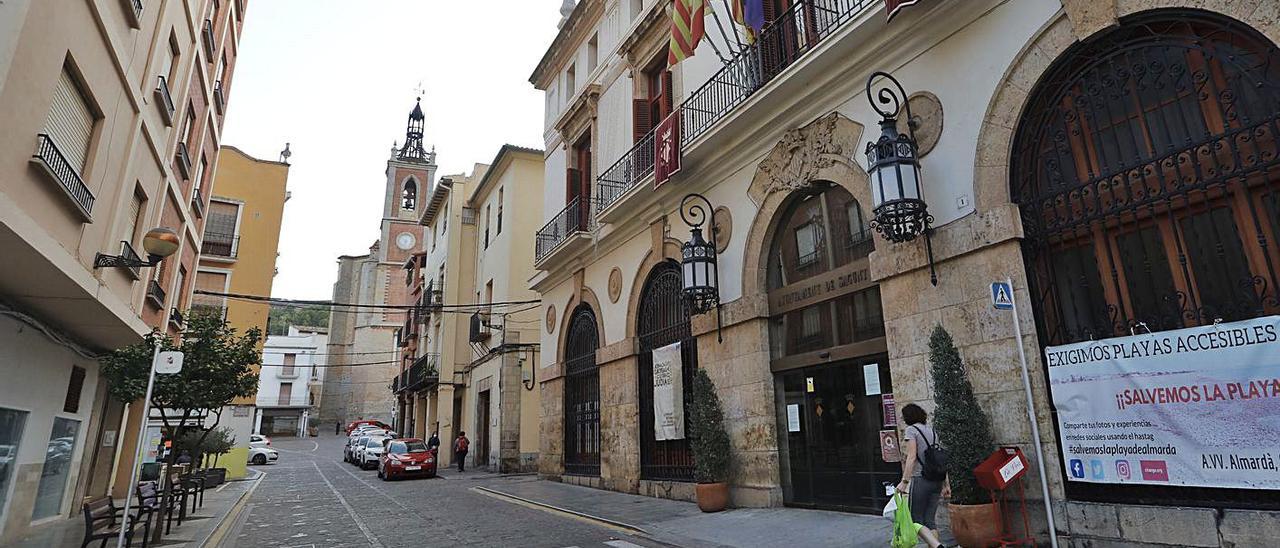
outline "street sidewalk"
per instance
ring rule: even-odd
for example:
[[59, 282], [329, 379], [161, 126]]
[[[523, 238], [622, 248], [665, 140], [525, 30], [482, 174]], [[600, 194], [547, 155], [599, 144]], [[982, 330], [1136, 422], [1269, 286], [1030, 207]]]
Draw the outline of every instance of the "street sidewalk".
[[717, 513], [702, 513], [694, 503], [641, 496], [571, 485], [527, 477], [485, 483], [476, 490], [518, 503], [572, 514], [645, 536], [661, 542], [692, 548], [785, 546], [824, 547], [882, 547], [887, 545], [892, 525], [881, 517], [847, 513], [789, 508], [754, 508], [732, 509]]
[[[205, 492], [204, 506], [189, 514], [180, 527], [175, 521], [170, 534], [161, 537], [160, 541], [148, 545], [157, 548], [200, 548], [206, 545], [215, 533], [241, 506], [241, 501], [245, 500], [263, 474], [250, 469], [250, 476], [244, 479], [231, 481]], [[77, 512], [74, 517], [43, 525], [35, 529], [21, 540], [5, 545], [5, 548], [79, 548], [83, 539], [84, 527], [83, 513]], [[141, 546], [140, 539], [135, 539], [133, 546]], [[153, 520], [152, 531], [157, 524]], [[123, 504], [123, 500], [118, 500], [118, 504]], [[113, 541], [107, 545], [114, 547]]]

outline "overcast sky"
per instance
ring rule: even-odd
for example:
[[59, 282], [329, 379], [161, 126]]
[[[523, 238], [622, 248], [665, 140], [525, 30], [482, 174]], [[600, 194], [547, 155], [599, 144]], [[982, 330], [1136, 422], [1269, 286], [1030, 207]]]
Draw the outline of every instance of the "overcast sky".
[[349, 0], [255, 0], [248, 5], [239, 56], [230, 90], [223, 142], [259, 158], [276, 160], [287, 141], [291, 143], [290, 198], [285, 211], [272, 296], [303, 299], [331, 299], [337, 256], [363, 254], [379, 236], [385, 165], [393, 141], [403, 142], [407, 116], [421, 81], [426, 122], [424, 142], [437, 150], [438, 175], [470, 171], [474, 162], [488, 163], [503, 143], [542, 148], [543, 98], [526, 80], [557, 32], [561, 0], [385, 0], [353, 2]]

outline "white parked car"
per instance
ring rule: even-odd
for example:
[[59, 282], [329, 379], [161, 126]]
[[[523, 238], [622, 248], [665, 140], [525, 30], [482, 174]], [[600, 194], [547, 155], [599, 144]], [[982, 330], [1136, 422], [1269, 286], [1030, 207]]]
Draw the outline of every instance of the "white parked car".
[[271, 445], [271, 441], [268, 437], [258, 434], [251, 434], [249, 443], [250, 447], [268, 447]]
[[255, 447], [251, 446], [249, 450], [248, 463], [256, 465], [264, 465], [268, 463], [273, 463], [277, 461], [279, 457], [279, 453], [275, 450], [271, 448], [263, 446]]
[[364, 447], [359, 452], [359, 465], [361, 469], [371, 469], [377, 467], [380, 459], [385, 448], [385, 442], [393, 438], [387, 436], [370, 436], [365, 441]]

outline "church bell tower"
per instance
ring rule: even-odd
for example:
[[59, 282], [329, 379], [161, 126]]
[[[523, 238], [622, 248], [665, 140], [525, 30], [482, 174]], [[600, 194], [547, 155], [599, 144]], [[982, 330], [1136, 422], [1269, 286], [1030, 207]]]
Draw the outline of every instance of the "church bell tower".
[[380, 262], [403, 264], [412, 254], [425, 250], [425, 230], [418, 222], [434, 187], [436, 168], [434, 150], [426, 151], [423, 142], [425, 118], [419, 98], [408, 117], [403, 147], [393, 147], [386, 168], [386, 186], [379, 255]]

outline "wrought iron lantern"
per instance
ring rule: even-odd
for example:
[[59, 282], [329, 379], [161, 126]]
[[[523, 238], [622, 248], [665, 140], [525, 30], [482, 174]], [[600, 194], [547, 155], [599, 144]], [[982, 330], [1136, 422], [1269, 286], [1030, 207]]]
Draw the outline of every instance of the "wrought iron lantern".
[[[709, 201], [704, 196], [695, 193], [687, 195], [682, 199], [680, 209], [681, 218], [691, 228], [689, 240], [683, 244], [681, 256], [682, 278], [682, 295], [691, 314], [702, 314], [720, 306], [718, 282], [718, 272], [717, 251], [715, 242], [717, 230], [712, 219], [713, 209]], [[710, 220], [711, 240], [704, 239], [702, 228]], [[719, 334], [720, 319], [717, 313], [718, 339]]]
[[143, 249], [147, 254], [146, 261], [135, 256], [95, 254], [94, 268], [110, 267], [115, 268], [130, 268], [153, 267], [165, 258], [175, 253], [178, 249], [180, 241], [178, 234], [172, 229], [164, 227], [158, 227], [148, 231], [144, 236]]
[[[915, 120], [911, 113], [906, 94], [900, 83], [888, 73], [877, 71], [870, 76], [866, 85], [866, 95], [872, 107], [881, 117], [881, 134], [878, 140], [868, 143], [866, 148], [867, 170], [871, 185], [874, 217], [869, 224], [888, 241], [896, 243], [909, 242], [922, 235], [926, 240], [932, 285], [938, 285], [930, 238], [933, 219], [923, 198], [917, 140], [914, 136]], [[897, 128], [897, 117], [904, 109], [907, 116], [907, 134], [900, 133]], [[874, 84], [881, 78], [888, 80], [893, 87], [883, 86], [873, 93]]]

